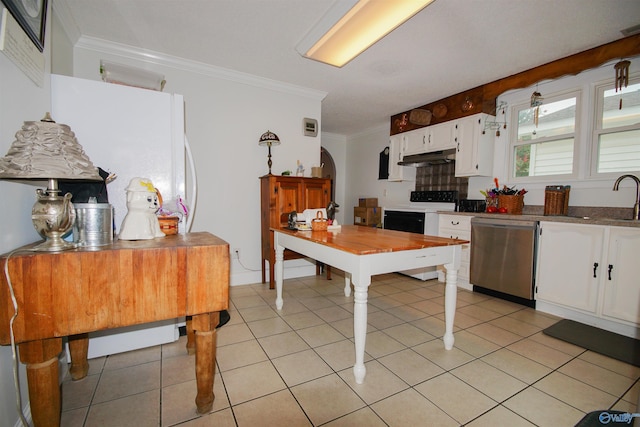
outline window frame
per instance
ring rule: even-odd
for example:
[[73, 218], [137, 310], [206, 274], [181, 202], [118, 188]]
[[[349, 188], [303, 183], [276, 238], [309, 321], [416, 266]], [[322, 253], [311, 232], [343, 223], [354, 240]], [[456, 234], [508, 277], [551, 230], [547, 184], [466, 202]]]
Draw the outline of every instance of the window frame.
[[[606, 135], [636, 130], [640, 130], [640, 120], [636, 124], [604, 129], [602, 125], [604, 102], [604, 92], [615, 88], [615, 79], [605, 79], [594, 84], [593, 89], [594, 102], [593, 103], [593, 124], [590, 129], [591, 134], [589, 151], [590, 153], [590, 158], [587, 175], [591, 178], [596, 179], [614, 179], [623, 174], [638, 174], [640, 170], [630, 170], [610, 172], [598, 172], [599, 150], [599, 140], [601, 135]], [[640, 73], [636, 72], [629, 75], [629, 85], [634, 84], [640, 84]]]
[[[579, 157], [581, 145], [581, 128], [583, 109], [583, 90], [580, 86], [547, 94], [543, 94], [543, 106], [550, 103], [572, 98], [576, 98], [574, 121], [574, 132], [557, 135], [550, 137], [543, 137], [532, 140], [522, 141], [518, 141], [518, 120], [520, 111], [531, 108], [530, 101], [518, 103], [510, 107], [510, 117], [509, 124], [511, 129], [508, 146], [508, 162], [507, 172], [509, 177], [507, 181], [515, 183], [527, 183], [546, 182], [562, 180], [578, 180], [580, 171], [580, 166]], [[555, 174], [532, 176], [524, 176], [520, 177], [516, 176], [515, 165], [515, 151], [517, 147], [531, 144], [531, 145], [563, 140], [573, 137], [573, 147], [572, 170], [571, 174]]]

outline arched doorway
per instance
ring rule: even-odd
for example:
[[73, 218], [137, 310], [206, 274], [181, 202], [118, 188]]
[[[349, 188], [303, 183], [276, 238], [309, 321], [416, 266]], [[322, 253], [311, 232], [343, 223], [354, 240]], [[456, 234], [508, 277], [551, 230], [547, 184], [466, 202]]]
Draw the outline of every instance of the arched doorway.
[[321, 147], [321, 164], [323, 164], [323, 178], [331, 178], [331, 200], [335, 202], [335, 186], [336, 172], [335, 163], [330, 153], [323, 147]]

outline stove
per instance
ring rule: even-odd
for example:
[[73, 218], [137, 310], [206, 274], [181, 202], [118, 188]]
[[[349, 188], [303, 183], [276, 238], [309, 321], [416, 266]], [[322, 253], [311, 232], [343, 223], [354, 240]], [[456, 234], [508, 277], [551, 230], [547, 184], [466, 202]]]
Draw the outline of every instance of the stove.
[[[435, 236], [438, 235], [438, 211], [455, 211], [458, 191], [412, 191], [410, 195], [410, 199], [408, 204], [393, 205], [387, 207], [383, 207], [383, 228], [393, 230], [409, 232]], [[422, 280], [429, 280], [437, 277], [437, 271], [435, 267], [403, 271], [399, 272]]]
[[409, 202], [393, 205], [385, 208], [389, 210], [413, 212], [426, 212], [449, 211], [455, 211], [458, 194], [458, 191], [411, 191]]

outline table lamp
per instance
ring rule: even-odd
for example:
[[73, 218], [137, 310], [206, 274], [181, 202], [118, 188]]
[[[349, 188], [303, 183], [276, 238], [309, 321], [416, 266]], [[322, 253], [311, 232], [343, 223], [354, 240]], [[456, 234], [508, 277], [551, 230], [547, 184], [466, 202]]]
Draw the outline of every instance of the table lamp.
[[259, 140], [259, 146], [268, 146], [268, 166], [269, 170], [268, 174], [271, 175], [272, 160], [271, 159], [271, 146], [280, 144], [280, 140], [276, 134], [268, 130], [262, 134]]
[[102, 180], [97, 169], [85, 153], [69, 126], [55, 123], [48, 112], [41, 121], [25, 121], [21, 129], [16, 134], [16, 138], [5, 157], [0, 158], [0, 179], [20, 181], [48, 181], [47, 190], [36, 189], [37, 199], [32, 210], [32, 219], [35, 229], [46, 240], [33, 249], [37, 251], [60, 251], [77, 247], [73, 243], [65, 241], [62, 237], [71, 230], [75, 221], [76, 214], [71, 201], [71, 192], [61, 196], [57, 179], [74, 180]]

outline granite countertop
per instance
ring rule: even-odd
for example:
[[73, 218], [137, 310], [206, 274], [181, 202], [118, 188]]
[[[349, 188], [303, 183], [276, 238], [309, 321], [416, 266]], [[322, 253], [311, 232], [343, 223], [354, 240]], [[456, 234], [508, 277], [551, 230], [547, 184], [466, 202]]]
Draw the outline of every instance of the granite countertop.
[[598, 225], [614, 226], [633, 227], [640, 228], [640, 220], [625, 219], [632, 217], [632, 209], [622, 208], [581, 207], [569, 208], [569, 214], [566, 216], [551, 216], [543, 214], [544, 210], [538, 212], [535, 206], [528, 206], [529, 209], [525, 209], [522, 215], [514, 215], [494, 213], [460, 212], [441, 211], [438, 213], [445, 214], [490, 218], [503, 219], [543, 221]]

